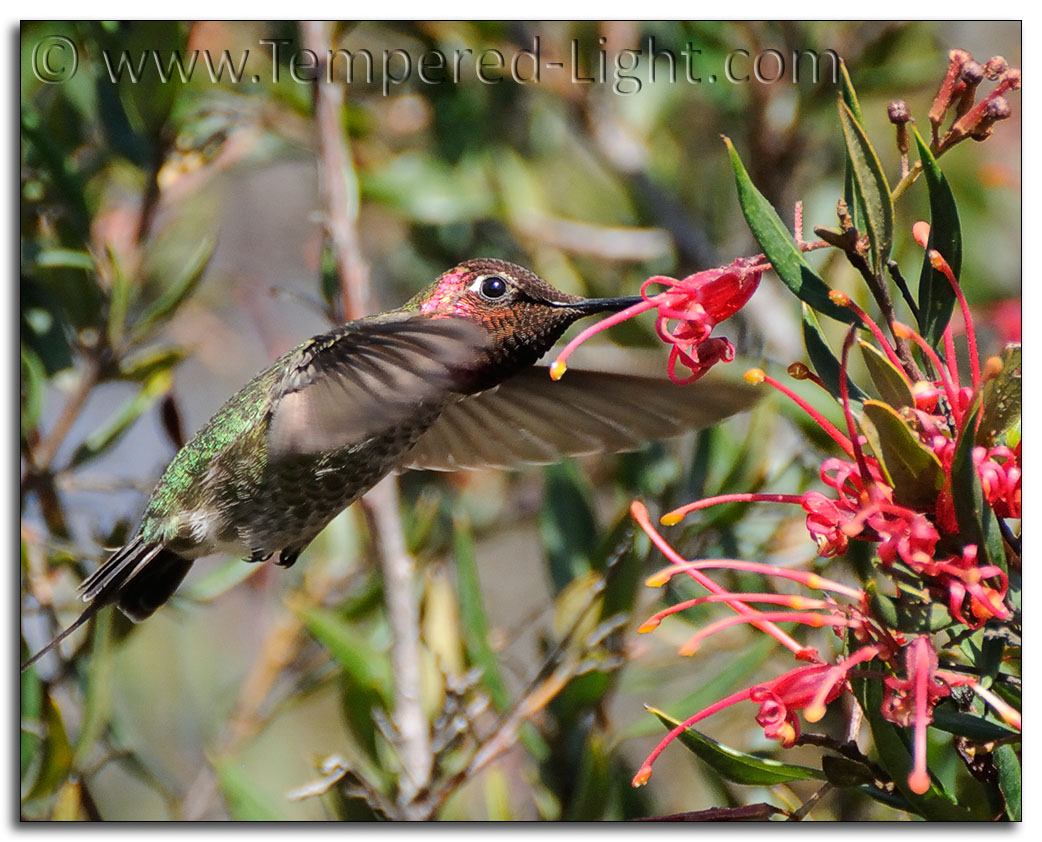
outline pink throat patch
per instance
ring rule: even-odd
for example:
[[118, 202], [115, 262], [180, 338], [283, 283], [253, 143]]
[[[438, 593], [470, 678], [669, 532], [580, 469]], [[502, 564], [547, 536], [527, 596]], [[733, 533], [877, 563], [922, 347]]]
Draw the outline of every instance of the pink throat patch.
[[420, 308], [421, 312], [425, 314], [448, 313], [454, 301], [461, 292], [460, 285], [462, 278], [466, 275], [465, 271], [458, 269], [444, 274], [440, 279], [433, 293], [424, 300]]

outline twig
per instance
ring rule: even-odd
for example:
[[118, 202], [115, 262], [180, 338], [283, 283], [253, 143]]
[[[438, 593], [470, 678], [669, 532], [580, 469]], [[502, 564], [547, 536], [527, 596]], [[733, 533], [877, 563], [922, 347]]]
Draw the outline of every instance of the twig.
[[414, 802], [415, 796], [429, 786], [433, 765], [429, 726], [422, 705], [420, 681], [421, 672], [419, 614], [418, 598], [415, 594], [415, 561], [407, 551], [400, 514], [398, 489], [394, 476], [389, 476], [376, 485], [362, 500], [376, 546], [384, 581], [384, 597], [393, 636], [391, 652], [392, 668], [395, 679], [395, 709], [393, 718], [399, 739], [398, 749], [403, 765], [403, 776], [399, 783], [399, 807], [402, 819], [415, 820], [422, 819], [422, 807]]
[[[420, 647], [418, 598], [413, 593], [415, 563], [406, 550], [396, 482], [393, 476], [382, 481], [360, 501], [367, 514], [382, 569], [386, 607], [392, 632], [392, 661], [395, 678], [395, 707], [393, 717], [400, 740], [397, 748], [404, 767], [398, 795], [400, 818], [419, 818], [418, 805], [411, 804], [417, 793], [427, 789], [433, 766], [429, 729], [420, 698]], [[303, 45], [319, 57], [315, 90], [315, 120], [318, 133], [318, 153], [323, 206], [327, 229], [333, 246], [345, 318], [355, 318], [368, 312], [371, 299], [368, 268], [361, 251], [357, 229], [359, 200], [356, 175], [342, 123], [343, 88], [324, 81], [332, 33], [328, 22], [301, 22], [300, 27]]]
[[318, 145], [319, 185], [327, 231], [333, 248], [340, 286], [344, 315], [346, 319], [358, 318], [371, 312], [368, 267], [362, 255], [357, 232], [357, 222], [359, 202], [357, 179], [349, 151], [349, 141], [342, 127], [341, 113], [344, 102], [344, 91], [342, 86], [321, 81], [327, 76], [329, 50], [332, 42], [330, 23], [320, 21], [304, 21], [299, 24], [303, 45], [318, 57], [314, 95], [314, 106]]
[[27, 474], [45, 474], [49, 472], [55, 455], [84, 406], [100, 377], [101, 364], [95, 352], [87, 356], [84, 368], [78, 384], [64, 405], [51, 431], [41, 443], [33, 450], [32, 457], [33, 464]]

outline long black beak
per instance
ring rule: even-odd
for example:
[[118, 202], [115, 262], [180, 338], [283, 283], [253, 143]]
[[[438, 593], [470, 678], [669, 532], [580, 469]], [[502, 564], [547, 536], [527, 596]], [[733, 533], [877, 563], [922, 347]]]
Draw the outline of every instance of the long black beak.
[[643, 300], [641, 296], [627, 296], [628, 297], [582, 299], [574, 302], [551, 302], [551, 306], [559, 308], [565, 308], [578, 311], [584, 315], [618, 312], [639, 303]]

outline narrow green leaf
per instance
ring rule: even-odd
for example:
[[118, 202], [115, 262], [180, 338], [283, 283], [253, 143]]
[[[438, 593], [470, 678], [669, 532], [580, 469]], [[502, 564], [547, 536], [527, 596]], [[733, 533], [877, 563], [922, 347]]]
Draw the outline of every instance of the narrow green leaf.
[[1011, 821], [1018, 822], [1022, 821], [1022, 777], [1020, 761], [1013, 746], [1007, 744], [997, 747], [993, 754], [994, 761], [999, 773], [999, 788], [1005, 802], [1007, 814]]
[[[870, 441], [877, 450], [877, 455], [894, 491], [895, 501], [914, 508], [936, 503], [937, 495], [943, 486], [945, 478], [943, 467], [935, 454], [921, 442], [917, 436], [890, 405], [874, 400], [866, 400], [863, 405], [863, 426]], [[869, 430], [866, 419], [874, 430]]]
[[978, 471], [973, 463], [972, 453], [974, 446], [973, 435], [981, 409], [979, 401], [965, 420], [957, 441], [951, 469], [952, 477], [952, 497], [956, 518], [962, 539], [966, 542], [977, 546], [979, 564], [994, 564], [1005, 570], [1006, 560], [1004, 547], [996, 516], [984, 496]]
[[251, 779], [241, 763], [235, 760], [231, 759], [215, 764], [218, 784], [226, 802], [229, 812], [235, 821], [279, 821], [288, 820], [287, 816], [278, 811], [273, 800], [259, 790], [256, 783]]
[[809, 265], [794, 241], [792, 233], [786, 228], [775, 210], [753, 184], [730, 139], [724, 136], [736, 182], [739, 201], [747, 223], [777, 275], [796, 296], [816, 310], [844, 323], [857, 324], [861, 321], [847, 308], [837, 306], [828, 297], [830, 289]]
[[843, 101], [852, 113], [859, 124], [864, 124], [863, 114], [845, 62], [840, 60], [840, 74], [841, 90]]
[[[786, 763], [745, 753], [726, 746], [691, 728], [686, 728], [678, 737], [679, 741], [726, 779], [740, 784], [760, 786], [768, 786], [798, 780], [825, 780], [825, 773], [818, 769]], [[676, 727], [680, 722], [664, 712], [652, 707], [646, 707], [669, 729]]]
[[1019, 733], [981, 716], [957, 710], [953, 704], [943, 703], [937, 705], [934, 710], [933, 726], [946, 732], [966, 737], [976, 742], [983, 743], [1020, 737]]
[[454, 516], [454, 550], [456, 565], [457, 597], [459, 606], [461, 630], [464, 637], [468, 661], [482, 669], [482, 680], [497, 710], [504, 711], [509, 706], [510, 696], [500, 671], [498, 658], [489, 641], [489, 630], [481, 593], [472, 534], [469, 523], [461, 513]]
[[125, 330], [126, 316], [134, 295], [134, 289], [130, 279], [122, 268], [117, 254], [110, 248], [108, 252], [111, 269], [111, 286], [108, 291], [107, 302], [107, 321], [106, 328], [110, 347], [120, 347]]
[[879, 395], [883, 402], [894, 408], [915, 407], [915, 402], [911, 389], [903, 373], [879, 350], [869, 343], [860, 340], [859, 344], [866, 367]]
[[245, 564], [239, 559], [231, 559], [209, 569], [205, 574], [192, 579], [178, 590], [178, 597], [202, 603], [211, 601], [263, 569], [263, 564]]
[[589, 571], [593, 537], [599, 532], [591, 500], [591, 490], [572, 460], [550, 466], [545, 473], [545, 494], [539, 517], [540, 536], [548, 558], [550, 571], [555, 592], [559, 593], [578, 577]]
[[[863, 226], [866, 215], [865, 209], [859, 192], [857, 191], [852, 160], [848, 153], [844, 160], [844, 197], [853, 225], [859, 229]], [[840, 76], [842, 100], [854, 115], [860, 125], [864, 125], [863, 114], [845, 62], [840, 61]]]
[[881, 277], [892, 247], [893, 229], [893, 205], [890, 188], [881, 164], [859, 120], [845, 103], [839, 102], [838, 107], [848, 155], [852, 164], [855, 190], [862, 200], [866, 218], [864, 223], [867, 228], [872, 257], [872, 266], [877, 276]]
[[74, 765], [78, 768], [83, 768], [100, 741], [109, 722], [113, 689], [112, 638], [113, 612], [99, 612], [93, 623], [93, 637], [89, 667], [89, 676], [81, 723], [75, 746]]
[[75, 268], [91, 272], [95, 271], [95, 264], [91, 255], [83, 251], [56, 248], [43, 250], [36, 257], [36, 265], [42, 268]]
[[360, 687], [371, 689], [385, 704], [390, 704], [392, 680], [386, 652], [377, 650], [353, 627], [328, 610], [314, 607], [308, 607], [297, 611], [309, 632], [328, 650], [334, 659], [352, 679], [352, 683]]
[[[931, 225], [928, 249], [936, 249], [948, 262], [956, 278], [960, 277], [962, 254], [961, 226], [954, 195], [928, 146], [913, 125], [912, 130], [918, 150], [928, 191], [931, 216]], [[919, 333], [935, 347], [940, 341], [951, 316], [956, 299], [948, 278], [931, 266], [928, 255], [924, 255], [918, 290], [919, 318]]]
[[572, 794], [565, 804], [565, 812], [560, 818], [565, 821], [599, 821], [605, 818], [605, 810], [609, 807], [610, 799], [606, 798], [610, 782], [609, 778], [611, 758], [603, 735], [595, 731], [589, 731], [582, 745]]
[[[40, 721], [44, 703], [43, 684], [34, 667], [21, 673], [19, 698], [22, 727], [20, 731], [20, 775], [23, 780], [37, 757], [42, 740], [36, 726]], [[20, 651], [19, 662], [23, 662], [32, 654], [23, 643]]]
[[139, 341], [146, 336], [157, 326], [171, 316], [187, 297], [192, 294], [204, 276], [216, 243], [214, 238], [206, 238], [202, 242], [189, 258], [181, 275], [174, 280], [166, 290], [143, 311], [133, 328], [132, 335], [135, 341]]
[[23, 436], [35, 428], [39, 420], [42, 406], [43, 394], [47, 379], [45, 368], [41, 359], [35, 351], [23, 343], [20, 348], [20, 369], [21, 373], [20, 388], [21, 431]]
[[74, 453], [70, 461], [70, 466], [75, 467], [95, 458], [114, 446], [134, 422], [168, 391], [172, 383], [172, 373], [168, 370], [161, 370], [152, 375], [145, 383], [139, 393], [120, 408], [107, 422], [88, 437]]
[[120, 362], [120, 374], [123, 378], [140, 382], [146, 381], [158, 372], [171, 369], [179, 363], [187, 355], [183, 349], [174, 347], [150, 349], [125, 358]]
[[[839, 400], [840, 393], [840, 377], [841, 365], [828, 343], [813, 309], [803, 302], [802, 306], [803, 320], [803, 337], [808, 356], [814, 369], [830, 393]], [[851, 400], [857, 402], [864, 401], [868, 397], [847, 375], [848, 392]]]
[[857, 787], [874, 784], [875, 778], [873, 772], [864, 764], [843, 756], [823, 755], [822, 760], [822, 770], [828, 782], [835, 786], [842, 787]]
[[379, 758], [378, 730], [373, 723], [373, 709], [390, 710], [393, 681], [387, 653], [373, 646], [362, 634], [359, 628], [346, 622], [333, 612], [320, 608], [310, 606], [295, 609], [307, 629], [329, 652], [342, 669], [341, 697], [344, 717], [360, 748], [366, 752], [369, 763]]
[[975, 443], [988, 446], [1003, 443], [1008, 432], [1020, 425], [1022, 410], [1022, 363], [1021, 344], [1008, 344], [1002, 354], [1003, 370], [997, 377], [987, 383], [984, 389], [982, 402], [983, 412]]
[[44, 702], [44, 720], [45, 736], [42, 749], [43, 761], [36, 779], [26, 800], [31, 800], [52, 794], [68, 778], [73, 760], [73, 754], [64, 725], [60, 709], [51, 697], [47, 697]]

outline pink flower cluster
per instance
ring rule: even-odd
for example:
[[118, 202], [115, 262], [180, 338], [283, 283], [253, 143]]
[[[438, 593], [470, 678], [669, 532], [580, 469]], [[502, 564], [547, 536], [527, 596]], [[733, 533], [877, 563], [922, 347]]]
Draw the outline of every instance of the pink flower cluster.
[[[847, 392], [846, 367], [856, 330], [851, 329], [844, 346], [841, 368], [841, 402], [847, 429], [845, 434], [790, 389], [758, 369], [748, 373], [747, 380], [771, 384], [811, 415], [845, 454], [823, 460], [819, 475], [826, 490], [800, 494], [728, 494], [699, 500], [664, 515], [660, 522], [671, 526], [693, 511], [726, 502], [779, 502], [800, 505], [806, 513], [806, 526], [822, 557], [843, 555], [852, 539], [874, 543], [881, 573], [898, 567], [922, 581], [924, 600], [941, 602], [953, 622], [974, 630], [990, 619], [1009, 618], [1007, 573], [996, 564], [984, 562], [981, 548], [962, 540], [953, 500], [953, 470], [960, 437], [977, 433], [970, 423], [984, 384], [1001, 372], [1002, 362], [990, 359], [981, 367], [968, 306], [946, 260], [932, 251], [931, 263], [949, 279], [962, 310], [970, 353], [971, 382], [960, 383], [950, 325], [943, 336], [944, 360], [913, 330], [895, 323], [894, 334], [914, 341], [932, 365], [937, 379], [912, 383], [882, 331], [844, 295], [833, 294], [833, 302], [853, 308], [905, 381], [914, 406], [891, 408], [926, 453], [933, 455], [939, 474], [934, 497], [909, 504], [901, 486], [893, 487], [884, 463], [864, 449], [868, 438], [859, 432]], [[685, 729], [722, 708], [747, 699], [760, 706], [755, 719], [768, 736], [789, 747], [800, 737], [799, 710], [809, 722], [821, 719], [828, 704], [850, 688], [848, 677], [857, 666], [872, 661], [886, 673], [882, 715], [895, 724], [914, 729], [913, 766], [906, 781], [911, 792], [924, 793], [931, 785], [926, 763], [926, 727], [932, 720], [934, 706], [956, 686], [968, 685], [1008, 723], [1020, 728], [1020, 714], [970, 676], [941, 669], [936, 646], [929, 635], [902, 632], [876, 615], [870, 594], [811, 573], [732, 559], [684, 560], [653, 526], [643, 504], [633, 503], [632, 516], [672, 564], [647, 582], [659, 586], [676, 574], [686, 573], [711, 593], [661, 610], [641, 626], [642, 633], [653, 630], [664, 617], [703, 602], [724, 602], [735, 614], [701, 628], [679, 650], [692, 655], [705, 638], [737, 623], [750, 624], [773, 637], [806, 665], [722, 699], [679, 724], [656, 746], [634, 778], [634, 786], [645, 783], [660, 752]], [[752, 273], [762, 272], [762, 262], [753, 257], [697, 277], [702, 281], [657, 296], [660, 335], [672, 344], [670, 361], [681, 360], [698, 378], [701, 366], [711, 357], [706, 314], [732, 314], [739, 308], [722, 304], [713, 293], [732, 287], [743, 305], [747, 299], [737, 265]], [[984, 497], [997, 517], [1020, 517], [1021, 504], [1020, 446], [973, 447], [972, 458]], [[729, 591], [706, 574], [712, 569], [736, 569], [795, 580], [808, 588], [825, 592], [823, 598]], [[831, 663], [778, 628], [778, 622], [793, 622], [809, 627], [830, 627], [858, 643], [848, 656]], [[915, 238], [924, 244], [929, 230], [916, 226]], [[798, 365], [790, 370], [802, 378], [817, 379]], [[684, 340], [694, 343], [695, 354], [677, 346]], [[684, 313], [693, 315], [693, 325], [684, 328]], [[757, 603], [775, 606], [769, 609], [753, 608]]]

